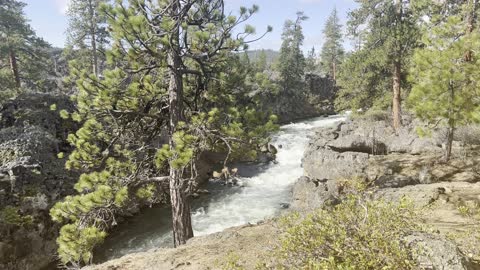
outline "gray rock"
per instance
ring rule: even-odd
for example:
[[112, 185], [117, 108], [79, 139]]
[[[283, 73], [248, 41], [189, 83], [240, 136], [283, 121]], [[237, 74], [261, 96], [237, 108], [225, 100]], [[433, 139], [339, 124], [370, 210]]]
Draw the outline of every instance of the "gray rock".
[[315, 209], [324, 205], [324, 204], [328, 204], [333, 205], [338, 203], [338, 192], [337, 181], [331, 180], [324, 182], [313, 180], [304, 176], [299, 178], [295, 184], [293, 189], [292, 202], [291, 208], [295, 210], [300, 210], [302, 211]]
[[418, 263], [421, 269], [436, 270], [466, 270], [471, 269], [470, 264], [465, 255], [461, 253], [456, 244], [442, 236], [424, 233], [415, 233], [404, 238], [404, 240], [407, 246], [413, 250], [416, 250], [418, 253], [414, 255], [414, 258]]
[[364, 176], [364, 170], [368, 164], [369, 154], [356, 152], [345, 152], [341, 153], [327, 149], [319, 149], [319, 150], [306, 153], [303, 159], [304, 175], [310, 178], [322, 180], [323, 179], [336, 180], [347, 177], [352, 177], [356, 175], [360, 176]]
[[[0, 269], [41, 269], [53, 260], [56, 248], [55, 239], [58, 232], [58, 224], [53, 224], [47, 210], [59, 199], [74, 192], [73, 186], [78, 178], [77, 174], [65, 170], [65, 160], [57, 157], [58, 152], [65, 152], [66, 157], [71, 150], [71, 146], [66, 142], [67, 135], [75, 131], [78, 124], [70, 120], [60, 119], [59, 110], [73, 111], [73, 105], [67, 96], [44, 94], [24, 94], [13, 100], [4, 103], [0, 110], [0, 212], [4, 206], [12, 206], [19, 209], [19, 214], [33, 217], [34, 225], [16, 225], [4, 223], [0, 219], [0, 238], [11, 250], [7, 257], [2, 250], [0, 258]], [[57, 111], [51, 110], [50, 106], [56, 104]]]

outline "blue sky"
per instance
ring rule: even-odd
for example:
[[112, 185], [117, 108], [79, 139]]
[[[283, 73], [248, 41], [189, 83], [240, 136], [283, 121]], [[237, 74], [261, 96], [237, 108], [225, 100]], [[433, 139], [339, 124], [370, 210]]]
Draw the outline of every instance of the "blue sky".
[[[342, 20], [342, 24], [345, 24], [347, 12], [355, 7], [354, 0], [226, 0], [228, 10], [235, 12], [242, 6], [248, 7], [254, 4], [259, 5], [260, 9], [248, 23], [257, 28], [257, 32], [260, 33], [264, 31], [268, 25], [273, 26], [274, 30], [264, 38], [250, 46], [253, 50], [261, 48], [279, 50], [281, 43], [281, 33], [285, 19], [294, 19], [297, 11], [304, 11], [309, 18], [304, 24], [304, 28], [305, 42], [304, 46], [305, 50], [310, 49], [313, 45], [318, 49], [322, 46], [322, 31], [326, 19], [334, 7], [336, 7]], [[25, 12], [37, 34], [56, 47], [63, 47], [65, 40], [65, 34], [67, 27], [68, 21], [65, 15], [66, 8], [68, 4], [68, 0], [23, 0], [27, 5]]]

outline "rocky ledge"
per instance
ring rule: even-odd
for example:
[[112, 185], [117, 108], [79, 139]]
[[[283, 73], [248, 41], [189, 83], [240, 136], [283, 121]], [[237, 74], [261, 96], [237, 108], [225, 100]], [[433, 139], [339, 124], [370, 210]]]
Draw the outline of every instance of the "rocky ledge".
[[375, 187], [375, 198], [391, 201], [398, 201], [402, 198], [410, 198], [421, 214], [421, 221], [431, 233], [421, 233], [410, 236], [412, 241], [431, 247], [424, 257], [418, 259], [423, 269], [480, 269], [478, 262], [479, 247], [478, 237], [479, 223], [473, 216], [464, 212], [477, 208], [480, 203], [480, 147], [465, 139], [473, 136], [463, 129], [455, 144], [454, 155], [451, 161], [447, 163], [441, 162], [442, 152], [442, 131], [435, 131], [431, 137], [421, 138], [414, 132], [419, 123], [409, 122], [396, 134], [386, 121], [348, 121], [328, 129], [318, 129], [308, 145], [303, 159], [304, 175], [294, 186], [292, 208], [301, 211], [308, 211], [321, 206], [327, 202], [334, 204], [340, 200], [343, 186], [341, 182], [347, 179], [357, 178]]

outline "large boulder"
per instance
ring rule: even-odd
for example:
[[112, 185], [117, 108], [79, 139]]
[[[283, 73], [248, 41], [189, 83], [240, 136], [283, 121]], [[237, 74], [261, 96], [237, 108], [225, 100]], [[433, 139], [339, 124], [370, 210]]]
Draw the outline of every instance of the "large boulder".
[[293, 188], [292, 201], [291, 209], [299, 211], [308, 211], [313, 210], [322, 206], [326, 204], [332, 205], [338, 203], [339, 192], [338, 188], [337, 181], [333, 180], [323, 181], [311, 179], [305, 176], [301, 176], [303, 177], [299, 178]]
[[445, 269], [452, 270], [465, 270], [474, 269], [473, 267], [467, 258], [458, 248], [456, 244], [443, 236], [419, 232], [405, 237], [404, 241], [409, 248], [418, 251], [414, 253], [414, 259], [419, 265], [420, 269], [437, 270]]

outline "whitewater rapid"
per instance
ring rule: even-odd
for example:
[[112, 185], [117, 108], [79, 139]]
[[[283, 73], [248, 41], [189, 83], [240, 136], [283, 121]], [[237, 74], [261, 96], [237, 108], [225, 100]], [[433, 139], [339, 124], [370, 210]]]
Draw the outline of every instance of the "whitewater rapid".
[[[226, 187], [210, 183], [208, 187], [212, 194], [194, 202], [192, 208], [192, 219], [194, 234], [198, 236], [218, 232], [227, 228], [257, 222], [278, 215], [291, 200], [291, 190], [294, 183], [303, 173], [301, 161], [309, 136], [314, 128], [329, 126], [345, 119], [341, 116], [333, 116], [326, 118], [318, 118], [282, 126], [277, 134], [272, 137], [272, 144], [278, 149], [277, 162], [264, 165], [249, 165], [239, 166], [240, 182], [241, 187]], [[144, 251], [155, 248], [172, 246], [172, 234], [170, 228], [170, 212], [168, 208], [153, 208], [145, 211], [120, 226], [116, 231], [96, 253], [97, 260], [102, 261], [119, 257], [131, 253]]]

